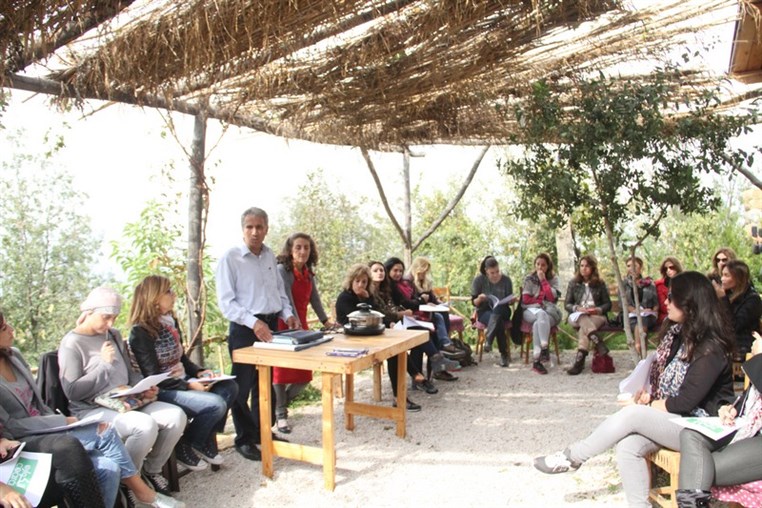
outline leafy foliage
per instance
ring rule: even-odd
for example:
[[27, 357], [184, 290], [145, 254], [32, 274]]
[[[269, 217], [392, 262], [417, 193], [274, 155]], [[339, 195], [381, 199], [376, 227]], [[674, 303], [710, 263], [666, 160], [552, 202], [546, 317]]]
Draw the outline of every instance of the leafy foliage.
[[51, 164], [53, 153], [63, 144], [60, 139], [43, 155], [14, 154], [1, 165], [0, 186], [3, 190], [4, 204], [0, 212], [0, 243], [4, 252], [0, 259], [0, 296], [6, 317], [16, 329], [16, 345], [25, 352], [38, 353], [56, 348], [59, 341], [74, 324], [79, 313], [79, 304], [96, 282], [92, 269], [98, 243], [92, 232], [88, 218], [79, 211], [86, 197], [74, 190], [71, 175]]
[[720, 115], [714, 109], [717, 89], [705, 90], [695, 97], [675, 96], [674, 75], [665, 70], [653, 74], [649, 83], [599, 76], [580, 84], [581, 100], [575, 107], [563, 109], [561, 100], [563, 96], [562, 86], [538, 80], [524, 109], [516, 109], [516, 116], [526, 127], [527, 151], [523, 157], [503, 162], [503, 171], [514, 179], [521, 199], [518, 208], [521, 216], [531, 218], [546, 217], [553, 226], [560, 226], [576, 213], [575, 227], [588, 237], [604, 233], [605, 222], [609, 223], [615, 238], [658, 235], [658, 221], [670, 206], [678, 207], [686, 214], [716, 209], [719, 202], [711, 187], [705, 184], [702, 175], [731, 171], [735, 167], [751, 163], [753, 155], [731, 147], [729, 143], [732, 138], [747, 131], [747, 125], [755, 117]]
[[267, 242], [276, 253], [280, 252], [288, 236], [296, 231], [309, 234], [316, 242], [320, 259], [316, 272], [323, 303], [328, 312], [339, 292], [346, 270], [354, 263], [365, 263], [372, 259], [384, 259], [393, 253], [396, 237], [391, 230], [382, 226], [386, 221], [365, 213], [359, 205], [352, 203], [348, 197], [337, 193], [329, 186], [322, 170], [317, 169], [306, 174], [304, 182], [298, 189], [295, 196], [288, 204], [288, 210], [283, 214], [286, 219], [277, 223], [271, 222]]
[[[112, 242], [112, 258], [116, 260], [126, 275], [128, 281], [117, 288], [125, 298], [125, 305], [116, 326], [125, 327], [135, 286], [148, 275], [162, 275], [170, 279], [177, 294], [175, 310], [186, 341], [188, 337], [187, 328], [187, 318], [186, 267], [187, 251], [183, 237], [184, 230], [180, 223], [179, 195], [165, 196], [159, 199], [149, 201], [141, 212], [139, 220], [125, 225], [121, 241]], [[206, 298], [206, 319], [204, 323], [203, 336], [207, 337], [222, 336], [226, 334], [227, 324], [218, 308], [216, 298]], [[215, 295], [214, 272], [211, 259], [205, 254], [203, 262], [203, 268], [206, 295]]]

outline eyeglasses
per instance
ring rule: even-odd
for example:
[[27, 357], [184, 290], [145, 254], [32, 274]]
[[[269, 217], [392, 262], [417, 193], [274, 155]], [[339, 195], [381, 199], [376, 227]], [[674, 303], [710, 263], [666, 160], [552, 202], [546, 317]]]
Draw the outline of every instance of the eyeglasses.
[[715, 258], [715, 262], [720, 263], [720, 262], [724, 263], [728, 262], [729, 259], [726, 257], [721, 257], [723, 258], [717, 257]]
[[667, 294], [667, 301], [672, 302], [672, 294], [670, 290]]
[[672, 265], [668, 265], [670, 266], [665, 266], [665, 270], [676, 270], [676, 267]]

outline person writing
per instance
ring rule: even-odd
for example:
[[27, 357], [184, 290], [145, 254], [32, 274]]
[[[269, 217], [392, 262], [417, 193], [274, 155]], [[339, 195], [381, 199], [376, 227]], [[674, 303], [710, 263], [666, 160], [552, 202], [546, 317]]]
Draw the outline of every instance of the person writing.
[[616, 445], [617, 462], [628, 504], [632, 507], [650, 508], [649, 493], [650, 475], [645, 457], [663, 447], [681, 452], [680, 434], [682, 427], [670, 420], [678, 416], [716, 416], [720, 407], [734, 398], [730, 361], [730, 356], [733, 344], [727, 321], [709, 279], [697, 272], [688, 271], [674, 277], [668, 297], [668, 315], [661, 329], [662, 336], [650, 371], [648, 391], [643, 391], [624, 403], [625, 407], [607, 418], [585, 438], [570, 445], [564, 451], [534, 459], [535, 468], [547, 474], [556, 474], [578, 469], [587, 460]]
[[[260, 208], [253, 207], [244, 211], [241, 217], [243, 243], [229, 249], [219, 261], [216, 273], [217, 295], [219, 307], [224, 317], [230, 321], [228, 343], [231, 360], [236, 349], [252, 346], [255, 341], [272, 342], [272, 334], [277, 328], [278, 318], [282, 319], [290, 329], [298, 328], [298, 322], [293, 313], [282, 279], [278, 274], [276, 258], [272, 250], [264, 244], [269, 228], [268, 214]], [[258, 388], [259, 378], [255, 365], [232, 362], [231, 374], [235, 376], [239, 387], [237, 398], [231, 409], [236, 435], [234, 442], [236, 451], [248, 460], [261, 460], [261, 452], [257, 447], [261, 442], [261, 432], [271, 429], [260, 429], [260, 413]], [[271, 401], [276, 399], [271, 385]], [[271, 418], [275, 421], [274, 406]]]

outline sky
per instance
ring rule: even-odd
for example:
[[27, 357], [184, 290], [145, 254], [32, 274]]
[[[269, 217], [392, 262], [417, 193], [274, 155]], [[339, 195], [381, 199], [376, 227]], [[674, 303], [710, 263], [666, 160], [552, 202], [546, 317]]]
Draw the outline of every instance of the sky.
[[[103, 108], [103, 103], [88, 102], [84, 112], [98, 111], [85, 116], [79, 111], [61, 113], [52, 108], [47, 97], [12, 90], [12, 100], [2, 120], [7, 134], [23, 132], [24, 147], [10, 147], [7, 135], [0, 135], [0, 159], [9, 156], [13, 150], [39, 151], [43, 138], [49, 133], [62, 135], [66, 146], [55, 155], [53, 163], [73, 173], [76, 187], [84, 194], [83, 209], [91, 217], [93, 230], [103, 240], [99, 273], [118, 273], [117, 265], [108, 259], [111, 241], [119, 238], [125, 224], [135, 221], [146, 202], [167, 191], [187, 193], [189, 182], [188, 158], [193, 132], [193, 118], [179, 113], [171, 116], [172, 129], [167, 126], [170, 116], [165, 112], [117, 104]], [[358, 149], [291, 140], [236, 127], [222, 128], [219, 122], [210, 120], [208, 124], [206, 173], [210, 181], [211, 194], [207, 234], [208, 252], [215, 258], [241, 239], [240, 213], [252, 205], [267, 210], [273, 225], [285, 210], [289, 198], [310, 170], [322, 168], [332, 187], [357, 203], [370, 202], [381, 206], [373, 180]], [[466, 176], [482, 147], [424, 147], [414, 150], [426, 156], [411, 158], [411, 185], [419, 183], [430, 188], [445, 188], [452, 179], [460, 181]], [[401, 218], [402, 155], [371, 152], [371, 156], [398, 218]], [[492, 149], [485, 157], [467, 194], [501, 198], [494, 182], [501, 178], [495, 162], [502, 149]], [[172, 165], [175, 182], [170, 186], [158, 176]], [[181, 206], [188, 207], [185, 194]]]

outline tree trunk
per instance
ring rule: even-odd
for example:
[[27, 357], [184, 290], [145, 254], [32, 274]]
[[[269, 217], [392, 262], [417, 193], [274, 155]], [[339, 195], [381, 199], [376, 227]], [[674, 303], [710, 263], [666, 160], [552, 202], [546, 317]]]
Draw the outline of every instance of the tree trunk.
[[556, 230], [555, 237], [558, 258], [556, 272], [559, 278], [559, 287], [563, 290], [567, 288], [568, 283], [574, 276], [576, 264], [574, 242], [571, 226], [571, 220], [565, 226]]
[[404, 186], [403, 203], [404, 225], [404, 258], [405, 266], [410, 267], [412, 263], [412, 211], [410, 187], [410, 151], [406, 146], [403, 151], [403, 178]]
[[206, 118], [202, 113], [195, 116], [191, 158], [190, 163], [191, 176], [190, 180], [189, 203], [187, 278], [186, 294], [187, 298], [188, 324], [188, 355], [191, 360], [198, 365], [203, 365], [204, 360], [202, 327], [204, 314], [203, 309], [205, 303], [202, 299], [203, 273], [202, 263], [203, 255], [203, 228], [205, 175], [204, 174], [205, 150]]

